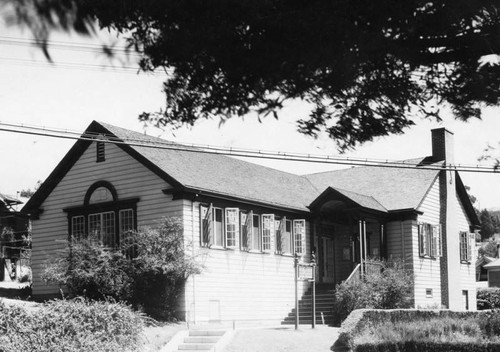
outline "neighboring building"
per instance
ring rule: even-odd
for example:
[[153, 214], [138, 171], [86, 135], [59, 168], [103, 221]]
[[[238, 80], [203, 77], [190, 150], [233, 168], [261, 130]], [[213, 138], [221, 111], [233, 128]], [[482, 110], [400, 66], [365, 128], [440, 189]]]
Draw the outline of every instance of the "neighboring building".
[[[22, 210], [32, 215], [33, 239], [33, 294], [39, 298], [57, 295], [59, 287], [44, 284], [40, 277], [44, 262], [65, 244], [61, 241], [72, 235], [98, 231], [109, 246], [118, 241], [122, 232], [141, 225], [152, 225], [163, 216], [179, 216], [182, 220], [187, 247], [205, 266], [203, 273], [189, 278], [179, 308], [190, 321], [223, 320], [282, 320], [294, 306], [294, 278], [293, 253], [298, 253], [302, 261], [309, 262], [312, 250], [317, 253], [317, 271], [319, 283], [332, 286], [345, 280], [359, 264], [369, 257], [401, 258], [414, 273], [413, 301], [415, 306], [444, 306], [454, 309], [476, 309], [475, 283], [474, 232], [479, 223], [458, 173], [439, 170], [440, 165], [453, 163], [452, 133], [444, 129], [432, 130], [433, 156], [406, 163], [421, 165], [415, 169], [401, 164], [402, 168], [363, 167], [299, 176], [228, 157], [181, 146], [103, 123], [92, 122], [83, 138], [75, 144]], [[300, 282], [300, 294], [308, 289], [309, 282]], [[93, 140], [93, 135], [108, 139], [110, 143]], [[155, 143], [156, 148], [145, 145]]]
[[20, 270], [20, 258], [23, 245], [23, 235], [27, 235], [29, 223], [28, 217], [17, 210], [17, 207], [24, 202], [12, 196], [0, 193], [0, 281], [15, 279]]

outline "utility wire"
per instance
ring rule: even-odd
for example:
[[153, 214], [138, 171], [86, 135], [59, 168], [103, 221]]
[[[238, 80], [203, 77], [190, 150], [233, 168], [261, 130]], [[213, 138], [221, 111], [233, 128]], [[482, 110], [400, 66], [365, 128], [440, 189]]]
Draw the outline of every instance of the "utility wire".
[[354, 158], [324, 155], [317, 155], [248, 149], [194, 144], [189, 145], [170, 142], [148, 136], [143, 139], [133, 138], [119, 138], [113, 135], [108, 135], [84, 132], [82, 133], [54, 128], [50, 128], [0, 122], [0, 131], [74, 140], [96, 141], [119, 145], [125, 145], [158, 149], [163, 149], [192, 152], [254, 158], [278, 160], [357, 166], [372, 166], [376, 167], [436, 170], [448, 170], [465, 172], [486, 173], [500, 173], [500, 171], [492, 167], [483, 166], [459, 165], [450, 164], [442, 165], [437, 163], [421, 165], [410, 161], [394, 161], [378, 159], [358, 158]]

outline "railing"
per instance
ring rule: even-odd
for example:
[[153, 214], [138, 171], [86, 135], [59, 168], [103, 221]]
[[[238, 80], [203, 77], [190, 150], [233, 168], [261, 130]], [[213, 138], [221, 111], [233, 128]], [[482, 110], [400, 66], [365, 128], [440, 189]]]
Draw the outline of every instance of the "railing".
[[384, 269], [384, 265], [379, 262], [366, 261], [363, 263], [358, 263], [352, 272], [349, 276], [344, 282], [357, 282], [361, 280], [364, 276], [368, 275], [379, 274]]

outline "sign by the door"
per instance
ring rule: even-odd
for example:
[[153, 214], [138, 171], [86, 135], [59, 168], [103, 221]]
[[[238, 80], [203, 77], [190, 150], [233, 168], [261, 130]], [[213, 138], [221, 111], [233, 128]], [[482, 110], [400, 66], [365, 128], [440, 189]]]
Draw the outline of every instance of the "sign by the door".
[[314, 279], [314, 275], [313, 270], [314, 270], [314, 266], [310, 264], [300, 264], [299, 262], [298, 267], [298, 280], [312, 280]]

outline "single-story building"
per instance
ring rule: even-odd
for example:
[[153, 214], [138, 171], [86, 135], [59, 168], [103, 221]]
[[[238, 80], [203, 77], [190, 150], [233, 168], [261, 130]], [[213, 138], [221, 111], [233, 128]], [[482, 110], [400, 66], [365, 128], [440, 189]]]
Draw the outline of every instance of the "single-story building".
[[[294, 253], [306, 264], [314, 251], [316, 255], [318, 284], [333, 286], [349, 277], [358, 265], [371, 257], [400, 258], [414, 272], [413, 302], [415, 307], [445, 306], [451, 309], [472, 309], [476, 308], [474, 236], [479, 222], [458, 172], [446, 170], [441, 167], [454, 163], [452, 133], [444, 128], [432, 130], [432, 155], [402, 163], [396, 167], [361, 167], [299, 176], [230, 157], [180, 145], [107, 124], [94, 121], [24, 207], [23, 211], [31, 214], [33, 233], [33, 295], [40, 298], [57, 295], [59, 287], [43, 283], [40, 276], [45, 262], [64, 244], [60, 241], [77, 234], [98, 232], [105, 243], [111, 245], [120, 239], [120, 234], [141, 225], [151, 225], [164, 216], [177, 216], [182, 220], [186, 245], [195, 257], [205, 265], [203, 272], [188, 279], [179, 309], [189, 321], [228, 320], [258, 320], [281, 321], [294, 306]], [[299, 293], [305, 293], [311, 283], [300, 281]]]

